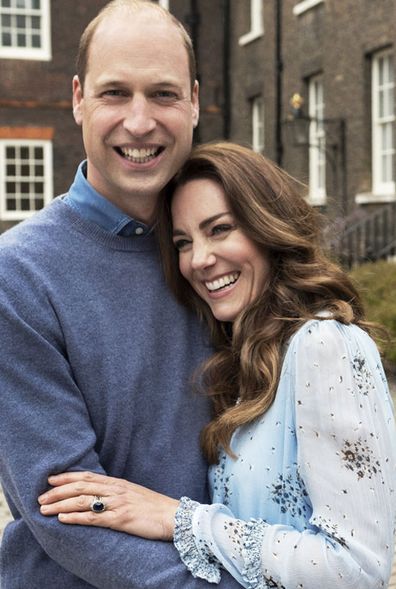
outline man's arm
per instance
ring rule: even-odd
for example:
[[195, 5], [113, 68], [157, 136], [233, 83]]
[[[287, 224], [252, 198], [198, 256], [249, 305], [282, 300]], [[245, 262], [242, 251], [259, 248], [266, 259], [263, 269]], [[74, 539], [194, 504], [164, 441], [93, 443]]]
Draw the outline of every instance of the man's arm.
[[[182, 587], [186, 589], [205, 588], [207, 583], [195, 580], [185, 568], [171, 543], [149, 541], [105, 529], [96, 529], [79, 526], [64, 526], [55, 519], [40, 515], [37, 497], [48, 488], [47, 477], [51, 474], [67, 470], [89, 470], [104, 473], [95, 450], [96, 438], [84, 398], [75, 381], [68, 361], [61, 327], [55, 312], [42, 293], [32, 295], [31, 285], [26, 284], [27, 294], [16, 290], [11, 281], [7, 284], [4, 280], [0, 294], [0, 326], [2, 354], [1, 358], [0, 435], [2, 483], [12, 503], [14, 513], [18, 512], [41, 547], [50, 558], [75, 576], [95, 587], [106, 589], [166, 589]], [[221, 586], [229, 588], [240, 586], [230, 578], [226, 578]]]

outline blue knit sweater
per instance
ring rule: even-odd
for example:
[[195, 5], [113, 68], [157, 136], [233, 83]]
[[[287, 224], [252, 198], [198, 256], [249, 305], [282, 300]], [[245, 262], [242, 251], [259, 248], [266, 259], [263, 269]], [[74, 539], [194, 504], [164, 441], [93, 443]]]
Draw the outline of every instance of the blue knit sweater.
[[[0, 385], [0, 458], [1, 480], [15, 521], [6, 527], [1, 548], [1, 589], [72, 589], [92, 587], [107, 589], [135, 589], [205, 588], [207, 583], [193, 578], [181, 562], [172, 543], [148, 541], [106, 529], [64, 525], [40, 514], [36, 497], [47, 489], [47, 475], [68, 470], [92, 470], [128, 479], [174, 497], [187, 495], [201, 502], [206, 502], [206, 466], [199, 452], [198, 434], [208, 417], [208, 401], [191, 392], [188, 382], [192, 370], [208, 352], [208, 347], [194, 319], [173, 300], [162, 279], [153, 237], [126, 238], [113, 235], [82, 218], [58, 198], [50, 206], [0, 237], [0, 332], [1, 336]], [[221, 586], [229, 588], [240, 586], [226, 575]]]

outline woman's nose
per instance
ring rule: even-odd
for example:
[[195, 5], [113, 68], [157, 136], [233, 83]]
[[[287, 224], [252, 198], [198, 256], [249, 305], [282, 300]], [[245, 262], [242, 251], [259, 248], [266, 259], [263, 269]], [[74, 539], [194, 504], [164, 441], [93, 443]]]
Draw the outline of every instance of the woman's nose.
[[194, 270], [199, 270], [214, 265], [216, 261], [216, 257], [214, 253], [210, 247], [206, 245], [202, 245], [193, 247], [193, 253], [191, 261], [191, 265]]

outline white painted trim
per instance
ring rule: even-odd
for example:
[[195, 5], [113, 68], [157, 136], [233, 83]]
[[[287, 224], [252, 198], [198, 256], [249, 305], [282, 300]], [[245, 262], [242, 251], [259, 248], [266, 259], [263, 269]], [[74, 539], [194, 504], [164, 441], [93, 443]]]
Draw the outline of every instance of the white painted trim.
[[5, 151], [6, 147], [13, 146], [31, 146], [43, 148], [44, 182], [44, 191], [43, 198], [45, 206], [51, 202], [53, 198], [53, 150], [52, 141], [48, 140], [20, 139], [0, 139], [0, 219], [8, 221], [20, 221], [30, 217], [36, 213], [36, 211], [7, 211], [5, 200], [5, 187], [6, 177], [5, 168], [6, 162]]
[[319, 4], [324, 2], [324, 0], [303, 0], [297, 4], [293, 7], [293, 14], [297, 16], [299, 16], [300, 15]]
[[[42, 47], [37, 49], [30, 47], [4, 47], [0, 46], [0, 58], [9, 59], [38, 60], [45, 61], [49, 61], [52, 59], [51, 46], [51, 23], [50, 0], [42, 0], [40, 13], [41, 23], [41, 35]], [[25, 14], [24, 9], [15, 9], [15, 12], [19, 12], [22, 16]]]
[[[372, 190], [374, 194], [393, 195], [396, 191], [396, 184], [394, 174], [392, 180], [385, 182], [381, 180], [382, 167], [381, 158], [383, 154], [382, 145], [382, 140], [381, 131], [383, 131], [383, 123], [387, 124], [394, 125], [396, 120], [395, 109], [392, 114], [388, 114], [388, 116], [384, 116], [379, 120], [378, 116], [379, 106], [378, 102], [379, 92], [379, 60], [383, 58], [387, 58], [391, 59], [393, 65], [393, 54], [390, 49], [374, 54], [372, 64], [372, 151], [373, 155], [372, 160]], [[393, 93], [395, 96], [396, 85], [393, 81]], [[395, 145], [393, 142], [393, 154], [395, 154]], [[392, 88], [392, 84], [388, 81], [388, 87]]]
[[396, 193], [390, 194], [384, 194], [364, 193], [360, 193], [355, 195], [355, 204], [372, 204], [389, 203], [396, 202]]
[[252, 144], [253, 150], [259, 153], [263, 153], [265, 146], [265, 109], [263, 97], [261, 95], [256, 97], [252, 101]]
[[244, 46], [259, 38], [264, 34], [263, 13], [263, 0], [250, 0], [250, 31], [239, 38], [239, 45]]
[[238, 42], [240, 46], [244, 46], [259, 38], [263, 36], [264, 32], [265, 31], [251, 31], [241, 37], [240, 37]]

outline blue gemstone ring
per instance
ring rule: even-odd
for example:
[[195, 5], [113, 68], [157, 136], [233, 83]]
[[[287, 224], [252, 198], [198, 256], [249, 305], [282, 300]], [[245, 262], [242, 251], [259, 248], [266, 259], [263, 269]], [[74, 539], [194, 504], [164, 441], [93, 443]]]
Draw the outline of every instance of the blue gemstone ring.
[[106, 504], [102, 501], [102, 497], [98, 496], [95, 496], [92, 501], [90, 505], [90, 509], [95, 513], [101, 513], [105, 511], [106, 509]]

